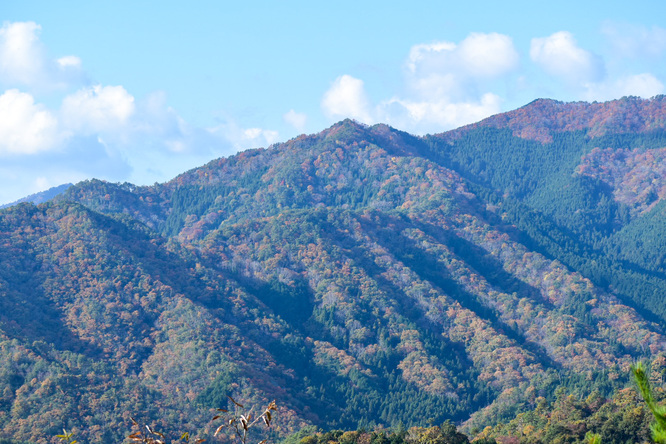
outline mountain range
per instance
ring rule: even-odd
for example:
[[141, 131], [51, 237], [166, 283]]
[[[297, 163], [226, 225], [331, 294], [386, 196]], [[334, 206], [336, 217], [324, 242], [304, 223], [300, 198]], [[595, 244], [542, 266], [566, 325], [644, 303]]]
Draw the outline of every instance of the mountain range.
[[256, 406], [274, 399], [279, 404], [277, 437], [312, 425], [325, 429], [437, 424], [449, 418], [470, 432], [506, 420], [565, 389], [573, 393], [609, 395], [626, 385], [630, 363], [644, 359], [655, 373], [666, 371], [666, 217], [666, 96], [646, 100], [632, 97], [604, 103], [564, 103], [545, 99], [446, 133], [417, 137], [382, 124], [368, 126], [346, 119], [319, 133], [215, 160], [162, 184], [139, 186], [90, 180], [72, 186], [43, 204], [24, 203], [0, 210], [0, 435], [9, 442], [45, 442], [65, 428], [88, 442], [120, 441], [129, 431], [131, 416], [165, 431], [211, 431], [214, 408], [228, 408], [228, 395]]

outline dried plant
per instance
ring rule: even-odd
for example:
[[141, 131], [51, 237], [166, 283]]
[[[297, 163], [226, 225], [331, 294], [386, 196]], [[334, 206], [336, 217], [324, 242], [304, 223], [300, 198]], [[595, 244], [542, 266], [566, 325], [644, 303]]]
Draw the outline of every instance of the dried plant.
[[63, 434], [61, 435], [56, 435], [57, 438], [65, 444], [76, 444], [77, 442], [78, 441], [73, 438], [73, 432], [67, 432], [66, 429], [63, 429]]
[[[248, 413], [243, 413], [244, 406], [229, 396], [228, 397], [234, 405], [234, 413], [226, 415], [229, 411], [225, 409], [216, 409], [220, 414], [213, 417], [212, 420], [223, 418], [225, 422], [217, 428], [213, 436], [217, 436], [224, 428], [228, 428], [232, 430], [238, 439], [239, 444], [247, 444], [248, 436], [248, 430], [253, 426], [261, 421], [268, 428], [270, 428], [273, 415], [272, 411], [277, 411], [277, 406], [275, 401], [270, 402], [266, 407], [261, 414], [255, 417], [251, 409]], [[146, 425], [142, 427], [137, 421], [130, 417], [133, 426], [138, 430], [128, 436], [130, 443], [137, 444], [167, 444], [167, 439], [163, 433], [153, 430], [150, 426]], [[189, 432], [184, 432], [178, 440], [190, 444], [190, 437]], [[71, 440], [71, 434], [57, 435], [68, 444], [75, 444], [61, 437], [64, 436]], [[206, 440], [202, 438], [197, 438], [191, 442], [193, 444], [200, 444]], [[267, 440], [262, 440], [257, 444], [266, 444]]]
[[[127, 437], [131, 443], [154, 444], [166, 444], [166, 438], [164, 434], [154, 430], [148, 425], [141, 427], [139, 423], [134, 418], [130, 417], [134, 427], [138, 430]], [[181, 437], [182, 441], [189, 442], [189, 433], [185, 432]], [[202, 439], [200, 439], [194, 442], [199, 443], [206, 441]]]
[[[234, 431], [236, 436], [241, 444], [246, 444], [248, 437], [248, 430], [253, 426], [261, 421], [268, 428], [270, 428], [273, 415], [271, 412], [278, 410], [275, 401], [270, 402], [265, 408], [262, 413], [254, 417], [251, 409], [248, 413], [243, 413], [244, 406], [236, 401], [230, 395], [228, 397], [234, 405], [234, 413], [230, 415], [216, 415], [213, 420], [224, 418], [225, 422], [216, 429], [214, 436], [217, 436], [224, 428], [228, 428]], [[216, 409], [222, 413], [228, 413], [227, 409]], [[257, 444], [265, 444], [267, 440], [262, 440]]]

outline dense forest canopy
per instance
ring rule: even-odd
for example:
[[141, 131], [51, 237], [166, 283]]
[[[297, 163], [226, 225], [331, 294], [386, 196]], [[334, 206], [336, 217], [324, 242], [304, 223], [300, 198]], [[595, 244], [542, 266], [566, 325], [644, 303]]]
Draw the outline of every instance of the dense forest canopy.
[[0, 433], [9, 442], [45, 442], [65, 428], [88, 442], [120, 441], [130, 428], [129, 415], [165, 431], [210, 431], [211, 411], [228, 406], [228, 395], [258, 405], [279, 399], [279, 437], [313, 426], [325, 431], [422, 427], [399, 438], [389, 434], [353, 438], [394, 442], [459, 433], [444, 424], [451, 420], [463, 431], [489, 440], [519, 432], [529, 437], [560, 414], [562, 427], [584, 421], [571, 437], [587, 431], [610, 434], [601, 424], [615, 418], [617, 428], [646, 423], [645, 412], [626, 420], [629, 365], [642, 359], [657, 378], [666, 370], [665, 307], [666, 284], [663, 161], [666, 151], [666, 97], [649, 100], [630, 98], [599, 104], [542, 101], [448, 133], [419, 138], [381, 124], [370, 127], [346, 120], [322, 132], [213, 161], [163, 184], [145, 187], [92, 180], [73, 185], [46, 204], [21, 203], [0, 211]]

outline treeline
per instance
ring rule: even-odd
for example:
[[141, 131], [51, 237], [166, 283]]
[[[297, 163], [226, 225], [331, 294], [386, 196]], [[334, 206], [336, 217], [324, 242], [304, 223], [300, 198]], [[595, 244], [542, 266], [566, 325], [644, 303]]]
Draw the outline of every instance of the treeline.
[[[281, 444], [469, 444], [470, 440], [468, 436], [458, 431], [455, 425], [447, 421], [438, 426], [422, 427], [412, 427], [408, 429], [400, 427], [392, 431], [388, 430], [368, 431], [364, 429], [356, 431], [348, 431], [336, 430], [325, 432], [318, 432], [316, 428], [307, 428], [283, 440]], [[480, 444], [496, 444], [494, 439], [479, 438], [473, 442]]]
[[559, 390], [555, 401], [549, 402], [543, 398], [538, 398], [536, 407], [498, 424], [493, 427], [489, 426], [482, 430], [467, 430], [465, 434], [450, 422], [445, 422], [438, 426], [426, 426], [405, 428], [399, 427], [388, 430], [320, 431], [313, 427], [307, 428], [283, 440], [281, 444], [464, 444], [471, 442], [481, 444], [501, 443], [506, 444], [543, 444], [582, 443], [589, 442], [590, 434], [599, 435], [602, 443], [617, 444], [651, 442], [650, 424], [655, 419], [633, 387], [620, 391], [608, 400], [595, 392], [584, 398], [566, 394], [564, 390]]

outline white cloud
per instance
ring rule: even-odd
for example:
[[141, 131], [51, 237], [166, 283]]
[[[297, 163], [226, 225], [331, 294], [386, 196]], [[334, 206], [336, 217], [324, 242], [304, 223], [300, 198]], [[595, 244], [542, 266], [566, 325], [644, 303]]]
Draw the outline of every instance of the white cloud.
[[415, 73], [424, 67], [427, 70], [441, 70], [456, 49], [456, 44], [449, 42], [437, 42], [430, 44], [418, 44], [411, 47], [406, 65], [410, 72]]
[[292, 109], [283, 115], [283, 119], [286, 123], [290, 125], [299, 131], [304, 131], [307, 120], [307, 115], [303, 113], [299, 113]]
[[407, 69], [406, 84], [409, 94], [405, 97], [392, 99], [381, 104], [379, 110], [382, 119], [413, 132], [421, 133], [442, 131], [479, 120], [500, 111], [500, 100], [498, 95], [490, 91], [495, 80], [508, 76], [518, 68], [520, 58], [510, 37], [497, 33], [472, 33], [458, 44], [451, 42], [439, 42], [415, 45], [411, 48], [406, 64]]
[[131, 120], [132, 133], [139, 134], [152, 138], [166, 140], [167, 145], [171, 151], [180, 152], [185, 152], [189, 150], [184, 148], [190, 144], [178, 143], [175, 142], [188, 137], [195, 131], [186, 121], [180, 117], [174, 109], [168, 105], [166, 94], [161, 91], [157, 91], [150, 94], [146, 97], [136, 102], [135, 110]]
[[[184, 170], [198, 166], [217, 156], [233, 154], [241, 149], [271, 145], [279, 140], [278, 132], [265, 128], [240, 126], [233, 119], [213, 129], [192, 126], [168, 106], [164, 92], [155, 92], [138, 101], [122, 86], [87, 86], [82, 59], [73, 55], [51, 57], [39, 37], [41, 27], [33, 22], [2, 23], [0, 30], [0, 175], [5, 180], [0, 188], [0, 202], [13, 200], [25, 194], [65, 182], [73, 182], [91, 177], [115, 181], [128, 180], [141, 184], [169, 179]], [[286, 122], [302, 129], [307, 117], [292, 110], [283, 116]], [[47, 94], [48, 107], [40, 102], [40, 94]]]
[[330, 88], [324, 95], [321, 104], [321, 106], [326, 116], [332, 119], [351, 118], [358, 120], [365, 123], [372, 123], [373, 120], [369, 111], [369, 102], [364, 89], [364, 84], [362, 80], [353, 77], [349, 75], [342, 75], [335, 80]]
[[622, 78], [617, 81], [614, 89], [621, 93], [622, 96], [630, 96], [628, 95], [639, 96], [645, 98], [649, 98], [664, 92], [664, 85], [656, 77], [649, 73], [645, 73]]
[[464, 101], [475, 95], [475, 89], [474, 84], [469, 77], [461, 76], [451, 73], [442, 72], [440, 73], [431, 73], [427, 75], [419, 76], [410, 76], [407, 80], [407, 86], [411, 94], [414, 94], [421, 99], [430, 100]]
[[76, 56], [71, 55], [69, 56], [62, 57], [56, 60], [57, 64], [62, 68], [64, 69], [72, 67], [75, 68], [79, 68], [82, 66], [82, 62], [80, 58]]
[[42, 47], [37, 36], [40, 26], [33, 22], [20, 22], [18, 23], [5, 23], [0, 30], [0, 72], [5, 81], [29, 84], [36, 82], [42, 76], [44, 56]]
[[531, 40], [530, 55], [531, 59], [550, 75], [561, 78], [573, 85], [581, 85], [599, 81], [604, 77], [605, 71], [603, 60], [598, 56], [579, 47], [572, 34], [566, 31], [562, 31], [543, 38], [535, 38]]
[[0, 82], [11, 87], [26, 87], [36, 90], [45, 90], [58, 89], [82, 82], [84, 78], [80, 58], [73, 56], [67, 56], [54, 60], [49, 58], [43, 45], [39, 39], [40, 26], [33, 22], [13, 22], [4, 24], [0, 29]]
[[240, 126], [233, 120], [228, 121], [213, 128], [208, 129], [207, 133], [213, 136], [218, 145], [227, 146], [231, 144], [233, 151], [250, 148], [265, 147], [279, 141], [279, 134], [277, 131], [261, 128], [244, 128]]
[[440, 132], [480, 120], [500, 111], [500, 96], [490, 91], [494, 82], [514, 72], [519, 65], [519, 56], [510, 37], [496, 33], [472, 33], [459, 43], [443, 41], [412, 46], [406, 59], [405, 94], [380, 102], [376, 107], [370, 104], [365, 93], [362, 80], [346, 75], [339, 77], [324, 95], [321, 107], [329, 118], [352, 117], [367, 123], [381, 121], [417, 134]]
[[60, 139], [57, 120], [54, 115], [41, 104], [35, 104], [34, 99], [30, 94], [11, 89], [0, 96], [0, 154], [33, 154], [54, 148]]
[[463, 102], [450, 102], [445, 100], [417, 101], [395, 98], [381, 104], [379, 110], [380, 120], [399, 128], [406, 128], [412, 132], [420, 134], [441, 132], [447, 129], [455, 128], [463, 125], [475, 122], [501, 111], [500, 106], [500, 98], [496, 94], [486, 93], [479, 100]]
[[382, 121], [408, 131], [420, 134], [444, 131], [485, 118], [500, 111], [500, 97], [489, 90], [493, 82], [512, 73], [519, 66], [519, 56], [510, 37], [496, 33], [472, 33], [458, 44], [444, 41], [413, 45], [406, 60], [405, 94], [381, 102], [375, 106], [370, 105], [364, 90], [363, 81], [347, 75], [339, 77], [324, 95], [321, 107], [329, 118], [352, 117], [367, 123]]
[[134, 99], [122, 86], [97, 86], [82, 89], [64, 98], [61, 109], [62, 120], [66, 127], [78, 133], [89, 134], [107, 131], [116, 131], [124, 128], [128, 120], [133, 114], [135, 110]]
[[428, 97], [445, 95], [451, 98], [464, 96], [477, 87], [476, 82], [497, 78], [509, 73], [518, 67], [519, 56], [510, 37], [496, 33], [485, 34], [481, 33], [472, 33], [458, 45], [451, 42], [437, 42], [430, 44], [421, 44], [415, 45], [411, 48], [406, 64], [408, 72], [408, 81], [414, 90]]
[[183, 153], [188, 151], [188, 147], [186, 143], [182, 140], [167, 140], [166, 139], [165, 144], [169, 150], [175, 153]]
[[34, 184], [34, 188], [38, 190], [45, 190], [58, 185], [56, 184], [51, 184], [48, 178], [41, 176], [36, 178]]
[[653, 75], [649, 73], [640, 74], [624, 77], [611, 81], [589, 85], [583, 99], [590, 101], [596, 100], [599, 101], [611, 100], [626, 96], [637, 96], [645, 98], [650, 98], [656, 95], [664, 93], [664, 84]]
[[511, 38], [505, 35], [494, 33], [489, 34], [473, 33], [459, 44], [458, 51], [461, 63], [467, 73], [474, 76], [484, 78], [491, 78], [503, 75], [511, 71], [517, 67], [519, 60], [519, 56], [513, 45]]
[[250, 128], [246, 129], [242, 132], [243, 140], [250, 141], [261, 140], [265, 140], [268, 145], [275, 143], [278, 139], [279, 135], [277, 131], [270, 130], [259, 128]]
[[649, 59], [653, 59], [662, 56], [666, 50], [666, 29], [656, 26], [650, 28], [641, 25], [625, 24], [610, 22], [606, 22], [602, 27], [602, 32], [608, 39], [613, 49], [613, 53], [620, 56], [633, 58], [642, 57]]

